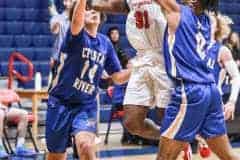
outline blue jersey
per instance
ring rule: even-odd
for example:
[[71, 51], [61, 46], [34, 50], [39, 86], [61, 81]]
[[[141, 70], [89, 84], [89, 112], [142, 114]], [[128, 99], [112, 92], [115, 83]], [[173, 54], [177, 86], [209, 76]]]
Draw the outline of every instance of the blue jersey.
[[98, 84], [101, 77], [104, 69], [108, 72], [109, 76], [110, 75], [121, 70], [121, 66], [114, 49], [109, 39], [105, 36], [101, 34], [97, 34], [96, 39], [91, 36], [83, 29], [78, 36], [72, 36], [70, 29], [68, 32], [65, 40], [61, 50], [60, 63], [58, 67], [58, 73], [54, 80], [53, 79], [53, 84], [50, 90], [50, 95], [59, 99], [64, 103], [75, 104], [86, 104], [91, 103], [95, 100], [98, 89]]
[[223, 69], [218, 60], [220, 52], [222, 45], [221, 43], [216, 42], [214, 43], [213, 43], [209, 49], [205, 60], [208, 67], [213, 74], [214, 75], [215, 83], [216, 83], [221, 94], [226, 94], [230, 92], [230, 86], [227, 82], [226, 73], [225, 69]]
[[174, 36], [169, 35], [167, 29], [164, 36], [164, 53], [166, 69], [168, 74], [172, 79], [177, 80], [182, 80], [185, 82], [202, 83], [200, 84], [210, 83], [214, 83], [214, 78], [212, 74], [209, 70], [204, 60], [206, 56], [206, 51], [210, 42], [211, 29], [209, 17], [207, 15], [203, 14], [199, 16], [196, 16], [192, 9], [187, 6], [181, 6], [181, 16], [179, 25], [176, 31]]
[[222, 68], [219, 63], [218, 61], [220, 48], [221, 48], [221, 44], [217, 42], [216, 42], [214, 43], [213, 43], [209, 49], [205, 60], [206, 60], [207, 65], [211, 72], [213, 73], [214, 77], [216, 83], [218, 84], [220, 76], [220, 71], [221, 73]]

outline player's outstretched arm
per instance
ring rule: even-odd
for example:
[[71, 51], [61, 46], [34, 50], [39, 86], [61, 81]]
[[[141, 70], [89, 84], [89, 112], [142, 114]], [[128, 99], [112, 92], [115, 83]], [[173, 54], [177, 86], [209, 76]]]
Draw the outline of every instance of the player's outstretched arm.
[[233, 59], [231, 52], [227, 47], [222, 47], [220, 50], [220, 61], [224, 66], [224, 67], [229, 75], [230, 75], [231, 79], [231, 83], [232, 87], [230, 96], [228, 101], [225, 105], [224, 109], [225, 113], [225, 118], [226, 120], [230, 119], [234, 119], [235, 105], [236, 104], [240, 89], [240, 74], [237, 65]]
[[78, 35], [80, 33], [84, 26], [85, 11], [86, 5], [86, 0], [77, 0], [76, 5], [73, 11], [73, 14], [71, 24], [71, 31], [72, 35]]
[[155, 0], [161, 7], [162, 8], [167, 20], [169, 28], [171, 32], [175, 32], [176, 29], [180, 21], [180, 5], [175, 1], [177, 0]]
[[124, 69], [120, 71], [112, 74], [111, 77], [114, 83], [117, 84], [122, 84], [127, 83], [130, 77], [131, 73], [131, 69]]
[[129, 8], [127, 4], [126, 0], [88, 0], [88, 4], [95, 10], [102, 12], [111, 13], [118, 13], [127, 14], [129, 12]]
[[163, 9], [167, 15], [168, 14], [174, 12], [179, 12], [180, 10], [179, 4], [175, 1], [177, 0], [155, 0]]

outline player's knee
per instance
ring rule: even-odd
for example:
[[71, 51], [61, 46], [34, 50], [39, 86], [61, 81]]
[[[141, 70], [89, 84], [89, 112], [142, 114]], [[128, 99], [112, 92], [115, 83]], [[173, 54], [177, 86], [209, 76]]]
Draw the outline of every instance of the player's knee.
[[82, 155], [80, 154], [86, 155], [90, 154], [93, 150], [94, 149], [94, 145], [87, 140], [80, 140], [78, 144], [77, 145], [78, 151], [80, 155]]
[[137, 135], [141, 132], [141, 128], [138, 123], [138, 120], [133, 118], [125, 118], [124, 121], [124, 125], [127, 130], [132, 134], [136, 134]]
[[49, 152], [47, 155], [47, 160], [57, 160], [55, 159], [60, 160], [65, 160], [66, 158], [66, 154], [64, 153], [53, 153]]
[[94, 136], [86, 134], [80, 134], [75, 137], [76, 141], [76, 144], [79, 156], [80, 155], [87, 155], [92, 153], [92, 151], [93, 153], [95, 149]]
[[24, 110], [19, 110], [19, 113], [18, 114], [21, 119], [27, 119], [28, 112]]

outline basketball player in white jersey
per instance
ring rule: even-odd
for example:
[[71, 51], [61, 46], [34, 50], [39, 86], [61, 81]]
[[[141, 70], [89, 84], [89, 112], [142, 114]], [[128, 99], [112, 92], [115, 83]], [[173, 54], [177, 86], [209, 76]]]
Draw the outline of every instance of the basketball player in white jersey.
[[124, 101], [125, 120], [124, 123], [130, 133], [151, 139], [159, 139], [160, 134], [159, 127], [146, 118], [149, 109], [156, 106], [157, 113], [159, 118], [163, 116], [164, 107], [166, 106], [169, 101], [170, 93], [172, 86], [172, 84], [166, 73], [164, 63], [162, 52], [162, 44], [163, 36], [166, 25], [166, 21], [159, 5], [152, 1], [148, 0], [139, 2], [134, 0], [91, 0], [90, 4], [94, 9], [103, 12], [111, 12], [124, 13], [128, 14], [126, 25], [126, 33], [131, 44], [137, 51], [137, 56], [132, 61], [132, 73], [128, 85]]

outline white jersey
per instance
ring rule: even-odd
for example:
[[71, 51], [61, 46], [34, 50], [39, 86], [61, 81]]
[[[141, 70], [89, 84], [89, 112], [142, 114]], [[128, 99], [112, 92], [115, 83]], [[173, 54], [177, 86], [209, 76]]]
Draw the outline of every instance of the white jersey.
[[[130, 43], [137, 51], [137, 58], [142, 57], [137, 62], [136, 58], [134, 64], [138, 63], [138, 65], [143, 65], [147, 63], [149, 64], [149, 62], [156, 58], [156, 55], [152, 56], [152, 54], [161, 54], [159, 57], [161, 62], [160, 63], [164, 65], [163, 59], [162, 51], [163, 37], [165, 31], [166, 25], [166, 20], [160, 6], [153, 1], [146, 0], [146, 2], [143, 1], [141, 5], [137, 4], [140, 2], [136, 2], [133, 0], [128, 0], [128, 5], [130, 9], [130, 11], [127, 18], [126, 25], [126, 32], [128, 39]], [[165, 68], [163, 65], [163, 69], [166, 69]]]

